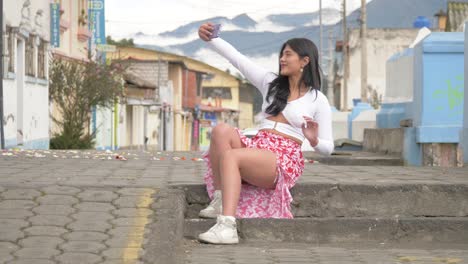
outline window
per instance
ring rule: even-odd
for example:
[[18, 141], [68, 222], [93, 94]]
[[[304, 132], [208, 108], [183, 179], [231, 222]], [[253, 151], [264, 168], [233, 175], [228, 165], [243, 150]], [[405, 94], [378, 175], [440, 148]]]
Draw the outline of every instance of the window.
[[35, 36], [34, 35], [30, 35], [28, 39], [26, 40], [25, 51], [25, 59], [26, 75], [30, 76], [35, 77], [35, 69], [34, 50], [34, 40]]
[[203, 87], [203, 99], [207, 99], [211, 97], [211, 98], [232, 99], [231, 88], [229, 87]]
[[46, 72], [46, 44], [44, 40], [41, 40], [40, 44], [38, 48], [38, 78], [45, 79], [47, 79]]
[[7, 27], [6, 32], [7, 35], [6, 40], [6, 54], [8, 57], [8, 63], [7, 68], [8, 66], [8, 72], [10, 72], [14, 73], [16, 71], [14, 70], [15, 64], [15, 51], [14, 47], [16, 46], [16, 42], [15, 35], [12, 28], [11, 27]]

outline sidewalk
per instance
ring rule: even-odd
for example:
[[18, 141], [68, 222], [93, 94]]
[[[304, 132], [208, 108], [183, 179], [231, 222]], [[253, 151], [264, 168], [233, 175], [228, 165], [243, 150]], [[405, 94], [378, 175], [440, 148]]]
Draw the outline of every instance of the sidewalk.
[[[0, 153], [0, 263], [152, 263], [151, 256], [159, 253], [146, 254], [147, 246], [158, 242], [158, 234], [151, 234], [148, 226], [156, 221], [166, 211], [153, 208], [159, 192], [173, 186], [201, 184], [205, 168], [199, 152], [152, 153], [137, 151], [100, 152], [96, 151], [9, 151]], [[227, 259], [234, 263], [250, 263], [249, 257], [253, 257], [256, 263], [292, 263], [292, 257], [299, 263], [468, 263], [468, 249], [402, 249], [370, 247], [354, 249], [347, 247], [318, 247], [314, 245], [277, 243], [273, 245], [252, 242], [226, 247], [204, 245], [188, 241], [180, 257], [183, 263], [224, 263]], [[453, 184], [468, 185], [468, 168], [430, 168], [379, 166], [336, 166], [308, 163], [299, 183], [378, 185], [406, 183], [423, 184]]]

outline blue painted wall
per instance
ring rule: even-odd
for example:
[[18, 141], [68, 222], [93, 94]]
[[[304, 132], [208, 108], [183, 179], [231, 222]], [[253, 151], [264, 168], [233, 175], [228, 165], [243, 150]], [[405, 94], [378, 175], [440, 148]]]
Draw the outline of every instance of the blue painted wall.
[[414, 66], [414, 86], [413, 117], [413, 125], [416, 129], [416, 139], [417, 143], [455, 143], [459, 142], [459, 132], [462, 126], [463, 114], [464, 74], [464, 34], [460, 32], [440, 33], [433, 33], [426, 38], [415, 47]]

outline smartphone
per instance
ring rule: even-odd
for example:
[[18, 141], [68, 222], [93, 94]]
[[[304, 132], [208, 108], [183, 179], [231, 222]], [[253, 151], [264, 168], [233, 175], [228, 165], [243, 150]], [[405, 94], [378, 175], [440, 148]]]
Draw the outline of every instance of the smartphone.
[[214, 29], [210, 38], [211, 39], [219, 37], [220, 30], [221, 28], [221, 24], [215, 24], [214, 27]]

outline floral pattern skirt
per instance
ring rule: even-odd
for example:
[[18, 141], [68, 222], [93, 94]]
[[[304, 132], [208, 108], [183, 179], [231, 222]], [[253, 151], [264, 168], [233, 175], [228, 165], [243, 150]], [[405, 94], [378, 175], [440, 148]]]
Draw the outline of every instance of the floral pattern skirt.
[[[241, 192], [236, 214], [236, 218], [293, 218], [291, 211], [292, 196], [290, 190], [294, 185], [303, 172], [304, 166], [304, 160], [300, 144], [292, 140], [276, 134], [265, 131], [260, 131], [252, 138], [248, 138], [241, 133], [239, 129], [236, 129], [242, 142], [246, 148], [255, 148], [268, 150], [276, 154], [277, 168], [277, 179], [275, 189], [265, 189], [242, 182]], [[208, 150], [203, 156], [207, 165], [207, 169], [204, 178], [209, 196], [212, 200], [214, 191], [214, 181], [209, 154]]]

